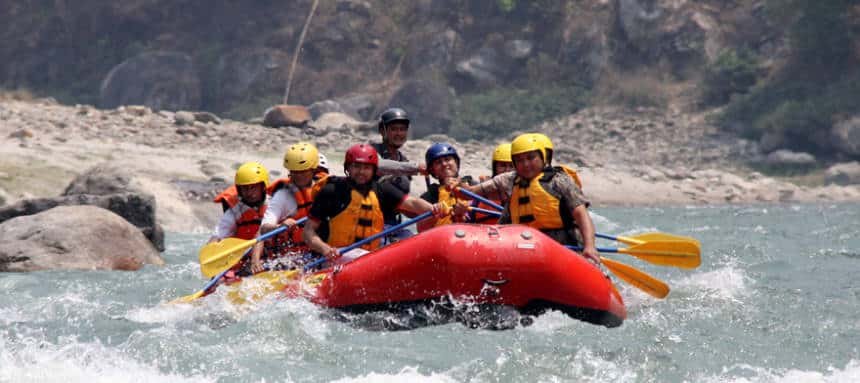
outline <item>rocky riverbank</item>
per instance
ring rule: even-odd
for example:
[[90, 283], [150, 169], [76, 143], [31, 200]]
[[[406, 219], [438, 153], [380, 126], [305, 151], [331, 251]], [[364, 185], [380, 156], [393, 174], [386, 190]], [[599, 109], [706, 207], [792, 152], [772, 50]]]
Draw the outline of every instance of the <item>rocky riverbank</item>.
[[[0, 103], [0, 149], [4, 154], [0, 160], [0, 200], [7, 205], [26, 198], [59, 196], [71, 180], [93, 166], [107, 162], [124, 170], [157, 199], [157, 218], [166, 231], [206, 231], [220, 214], [220, 207], [207, 201], [232, 179], [232, 172], [243, 161], [256, 160], [265, 163], [276, 177], [282, 175], [281, 159], [286, 145], [299, 140], [312, 140], [329, 156], [335, 174], [341, 174], [342, 152], [352, 143], [379, 139], [374, 125], [336, 113], [327, 113], [303, 127], [274, 128], [223, 119], [208, 113], [174, 112], [164, 111], [154, 112], [147, 107], [129, 106], [103, 111], [90, 106], [64, 106], [50, 100], [21, 101], [7, 100]], [[582, 174], [585, 192], [596, 207], [617, 205], [634, 206], [745, 203], [860, 201], [860, 188], [856, 185], [826, 185], [820, 180], [801, 185], [759, 174], [744, 164], [758, 153], [753, 143], [723, 135], [702, 116], [652, 110], [625, 111], [593, 108], [537, 127], [554, 139], [557, 161], [572, 166]], [[489, 174], [489, 159], [496, 142], [457, 142], [445, 136], [431, 136], [407, 142], [405, 153], [411, 158], [419, 160], [432, 141], [451, 141], [463, 155], [463, 174]], [[414, 178], [414, 191], [424, 190], [423, 179]], [[499, 143], [511, 137], [498, 137]]]

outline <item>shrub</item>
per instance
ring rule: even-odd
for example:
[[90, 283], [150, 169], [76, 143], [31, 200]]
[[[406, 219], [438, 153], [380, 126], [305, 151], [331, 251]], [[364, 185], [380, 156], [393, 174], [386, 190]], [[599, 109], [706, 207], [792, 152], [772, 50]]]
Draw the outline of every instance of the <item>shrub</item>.
[[662, 108], [668, 105], [669, 96], [667, 88], [657, 75], [643, 71], [632, 73], [627, 73], [607, 71], [597, 86], [594, 103], [604, 105], [618, 105], [630, 108], [645, 107], [653, 107]]
[[587, 105], [588, 91], [578, 87], [549, 87], [533, 89], [498, 88], [482, 93], [463, 96], [455, 106], [454, 117], [450, 131], [452, 136], [458, 139], [483, 139], [504, 136], [518, 130], [527, 130], [545, 120], [574, 113]]
[[754, 56], [747, 50], [734, 51], [726, 49], [705, 69], [704, 86], [702, 101], [708, 105], [722, 105], [729, 101], [732, 95], [746, 93], [755, 84], [759, 71], [758, 64]]

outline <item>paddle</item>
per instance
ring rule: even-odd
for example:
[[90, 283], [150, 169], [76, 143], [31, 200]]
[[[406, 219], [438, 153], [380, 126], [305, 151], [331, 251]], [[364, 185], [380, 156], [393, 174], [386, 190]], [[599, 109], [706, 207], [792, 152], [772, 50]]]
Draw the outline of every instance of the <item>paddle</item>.
[[[240, 252], [240, 256], [231, 262], [228, 263], [215, 259], [215, 261], [226, 265], [222, 271], [216, 275], [200, 290], [193, 294], [181, 297], [169, 302], [170, 304], [181, 303], [188, 303], [201, 297], [213, 286], [217, 284], [230, 269], [234, 265], [250, 253], [252, 249], [248, 248], [246, 251]], [[286, 226], [282, 226], [253, 240], [240, 240], [251, 244], [247, 246], [251, 246], [257, 242], [265, 240], [289, 228]], [[244, 247], [236, 249], [232, 252], [222, 256], [222, 258], [235, 258], [230, 256], [245, 248]], [[201, 270], [203, 269], [203, 251], [208, 245], [200, 250]], [[307, 216], [298, 220], [296, 224], [302, 224], [307, 220]], [[214, 256], [219, 254], [211, 254]], [[230, 247], [235, 249], [235, 246]]]
[[[432, 211], [427, 211], [411, 219], [391, 227], [379, 233], [370, 236], [347, 246], [338, 249], [339, 253], [343, 254], [354, 249], [362, 246], [375, 240], [413, 224], [428, 218], [433, 215]], [[304, 271], [306, 272], [321, 264], [328, 259], [322, 256], [321, 258], [305, 266]]]
[[662, 299], [668, 295], [670, 289], [667, 284], [662, 281], [651, 276], [646, 273], [631, 266], [605, 257], [601, 257], [602, 263], [614, 274], [621, 279], [648, 294], [654, 297]]
[[[281, 226], [276, 229], [269, 232], [254, 239], [249, 240], [245, 240], [237, 238], [227, 238], [218, 242], [207, 244], [199, 251], [199, 258], [202, 274], [207, 277], [213, 277], [222, 271], [231, 267], [241, 260], [250, 250], [249, 248], [259, 242], [265, 240], [281, 233], [290, 228], [286, 226]], [[302, 224], [307, 221], [307, 216], [296, 221], [296, 225]]]
[[463, 194], [469, 197], [478, 201], [486, 204], [500, 211], [505, 210], [502, 206], [488, 199], [468, 190], [464, 188], [458, 187], [457, 189]]
[[[676, 267], [690, 269], [700, 266], [701, 260], [698, 247], [691, 243], [686, 241], [677, 241], [655, 240], [653, 241], [645, 242], [626, 248], [597, 248], [596, 251], [604, 253], [620, 253], [630, 255], [656, 265]], [[570, 249], [580, 251], [581, 247], [566, 246]]]

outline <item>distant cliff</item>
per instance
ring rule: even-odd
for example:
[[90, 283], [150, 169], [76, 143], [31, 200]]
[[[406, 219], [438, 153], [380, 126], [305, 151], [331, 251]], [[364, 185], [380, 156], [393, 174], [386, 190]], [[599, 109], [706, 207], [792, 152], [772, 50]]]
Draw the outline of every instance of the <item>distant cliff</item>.
[[[438, 132], [461, 138], [494, 136], [527, 129], [547, 119], [569, 115], [589, 105], [645, 106], [695, 112], [717, 108], [718, 123], [728, 130], [757, 140], [765, 153], [785, 147], [838, 158], [860, 156], [857, 61], [857, 1], [771, 0], [728, 1], [722, 0], [469, 1], [465, 0], [323, 0], [315, 12], [299, 59], [289, 103], [309, 105], [326, 99], [325, 107], [364, 119], [372, 118], [387, 105], [401, 105], [412, 113], [417, 137]], [[190, 2], [159, 0], [113, 2], [56, 0], [51, 2], [10, 2], [0, 13], [0, 86], [9, 89], [23, 88], [65, 102], [114, 107], [121, 104], [143, 104], [156, 109], [204, 109], [235, 118], [258, 117], [266, 107], [282, 102], [287, 71], [312, 0], [236, 2], [224, 1]]]

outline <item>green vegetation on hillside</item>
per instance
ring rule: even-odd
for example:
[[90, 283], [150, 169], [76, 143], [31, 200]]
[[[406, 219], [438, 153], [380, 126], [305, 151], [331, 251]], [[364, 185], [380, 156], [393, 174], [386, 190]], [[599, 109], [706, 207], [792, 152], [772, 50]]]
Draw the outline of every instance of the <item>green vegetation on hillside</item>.
[[525, 131], [546, 120], [574, 113], [588, 104], [589, 91], [582, 87], [552, 87], [532, 89], [496, 88], [485, 92], [462, 96], [455, 108], [455, 114], [451, 129], [451, 135], [459, 139], [475, 138], [480, 139], [503, 137], [514, 131]]
[[748, 76], [755, 66], [752, 58], [742, 54], [729, 54], [715, 65], [724, 69], [713, 72], [726, 74], [713, 77], [712, 83], [719, 83], [721, 77], [729, 89], [714, 87], [717, 91], [711, 93], [711, 101], [717, 101], [728, 93], [739, 94], [730, 101], [718, 120], [723, 126], [756, 140], [766, 135], [770, 145], [827, 155], [832, 153], [827, 134], [839, 117], [858, 113], [860, 106], [860, 71], [857, 67], [857, 58], [852, 56], [852, 45], [857, 29], [851, 16], [852, 7], [860, 2], [855, 0], [834, 0], [830, 1], [808, 0], [772, 0], [767, 3], [772, 20], [787, 24], [790, 50], [786, 62], [768, 78], [753, 87], [745, 95], [742, 87], [736, 86], [732, 79], [741, 79], [741, 85], [747, 85]]

